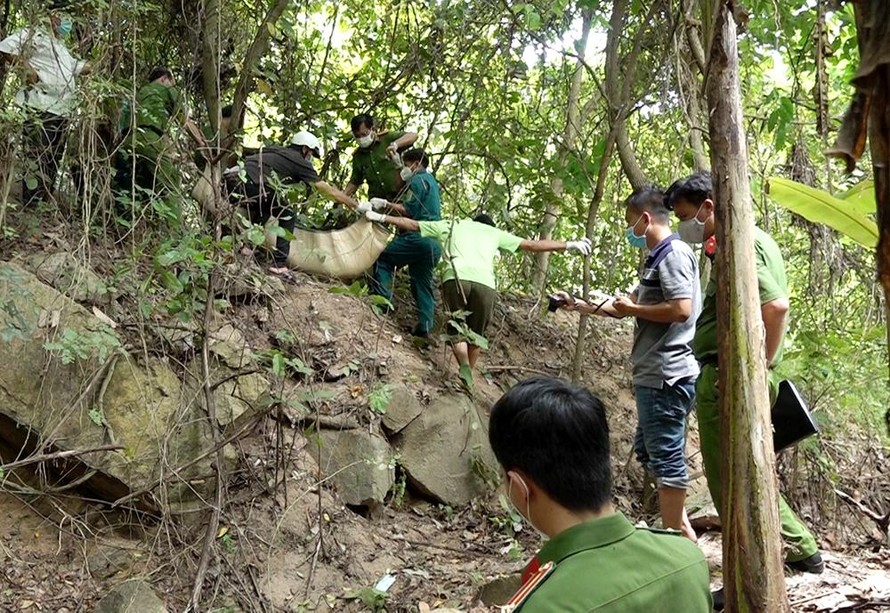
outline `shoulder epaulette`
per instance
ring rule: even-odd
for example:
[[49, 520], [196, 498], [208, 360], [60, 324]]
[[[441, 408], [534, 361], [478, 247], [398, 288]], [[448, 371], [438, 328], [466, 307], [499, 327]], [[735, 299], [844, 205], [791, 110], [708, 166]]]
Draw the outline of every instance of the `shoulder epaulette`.
[[556, 566], [553, 561], [549, 561], [541, 567], [525, 581], [521, 587], [501, 609], [501, 613], [509, 613], [521, 607], [522, 605], [538, 586], [542, 584], [550, 574], [554, 571]]

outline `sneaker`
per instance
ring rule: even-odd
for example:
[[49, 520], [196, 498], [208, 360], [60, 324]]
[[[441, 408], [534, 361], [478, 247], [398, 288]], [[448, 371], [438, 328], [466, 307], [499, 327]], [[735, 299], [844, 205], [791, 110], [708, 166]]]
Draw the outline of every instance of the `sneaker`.
[[712, 592], [711, 593], [714, 611], [723, 612], [725, 605], [724, 588], [722, 587], [717, 590]]
[[820, 553], [818, 551], [808, 557], [794, 562], [786, 561], [785, 565], [796, 571], [815, 574], [821, 574], [824, 570], [825, 566]]

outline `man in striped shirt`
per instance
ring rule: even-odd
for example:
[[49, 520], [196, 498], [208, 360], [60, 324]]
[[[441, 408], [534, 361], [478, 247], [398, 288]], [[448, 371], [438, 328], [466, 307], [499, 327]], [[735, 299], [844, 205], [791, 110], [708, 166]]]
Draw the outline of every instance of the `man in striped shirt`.
[[686, 417], [692, 409], [699, 367], [692, 350], [696, 319], [701, 309], [701, 295], [697, 260], [691, 248], [670, 229], [670, 213], [664, 203], [664, 192], [654, 187], [644, 187], [634, 191], [625, 202], [626, 238], [633, 247], [649, 249], [649, 253], [638, 286], [629, 296], [616, 298], [601, 306], [589, 305], [562, 293], [567, 302], [564, 308], [622, 317], [631, 316], [636, 318], [634, 341], [631, 357], [638, 419], [634, 448], [639, 462], [656, 477], [663, 527], [682, 531], [691, 540], [697, 540], [685, 512], [685, 496], [688, 480], [685, 452]]

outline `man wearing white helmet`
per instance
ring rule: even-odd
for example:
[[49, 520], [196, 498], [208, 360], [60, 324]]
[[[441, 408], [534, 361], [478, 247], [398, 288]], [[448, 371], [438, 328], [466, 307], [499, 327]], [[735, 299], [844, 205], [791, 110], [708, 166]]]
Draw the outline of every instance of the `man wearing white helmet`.
[[286, 274], [287, 266], [291, 238], [295, 225], [295, 213], [287, 199], [276, 194], [274, 187], [281, 184], [290, 185], [302, 183], [306, 185], [308, 199], [308, 186], [313, 187], [329, 198], [355, 209], [359, 203], [342, 191], [321, 179], [312, 164], [312, 156], [321, 158], [322, 148], [318, 139], [308, 131], [301, 131], [293, 136], [290, 146], [275, 146], [265, 147], [258, 152], [245, 158], [244, 165], [246, 180], [232, 190], [234, 199], [243, 199], [252, 222], [264, 225], [272, 215], [278, 216], [278, 225], [287, 232], [277, 237], [273, 266], [268, 270], [275, 274]]

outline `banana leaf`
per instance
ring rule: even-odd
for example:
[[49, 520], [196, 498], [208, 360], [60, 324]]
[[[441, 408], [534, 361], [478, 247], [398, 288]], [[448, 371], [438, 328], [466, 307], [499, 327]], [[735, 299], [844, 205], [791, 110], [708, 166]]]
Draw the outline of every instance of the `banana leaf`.
[[823, 224], [837, 231], [866, 248], [875, 248], [878, 241], [878, 231], [876, 223], [855, 205], [832, 195], [827, 192], [793, 181], [772, 176], [768, 181], [768, 193], [777, 204], [815, 223]]
[[877, 210], [873, 180], [869, 179], [861, 181], [845, 192], [836, 195], [836, 197], [852, 205], [858, 210], [864, 214], [871, 215], [875, 214]]

